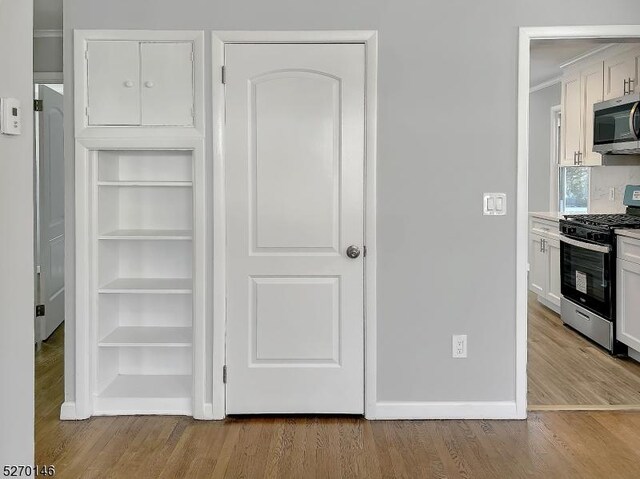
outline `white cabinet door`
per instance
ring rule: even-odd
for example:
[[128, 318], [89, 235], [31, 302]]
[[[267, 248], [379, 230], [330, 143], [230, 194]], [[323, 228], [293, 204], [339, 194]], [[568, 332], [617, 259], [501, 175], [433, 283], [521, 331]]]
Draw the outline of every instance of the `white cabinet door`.
[[561, 159], [561, 164], [566, 165], [573, 165], [577, 154], [580, 150], [581, 144], [582, 123], [581, 100], [580, 95], [581, 91], [580, 78], [579, 74], [564, 77], [562, 85], [562, 120], [563, 126], [561, 134], [562, 138]]
[[623, 343], [640, 352], [640, 296], [638, 293], [640, 290], [640, 264], [634, 263], [618, 258], [617, 263], [617, 309], [616, 338]]
[[629, 79], [636, 80], [636, 61], [637, 53], [633, 52], [627, 52], [608, 59], [604, 61], [604, 99], [607, 100], [623, 96], [626, 88], [627, 93], [629, 89], [628, 84], [625, 86]]
[[547, 289], [548, 265], [547, 255], [542, 251], [542, 236], [535, 234], [530, 234], [530, 257], [529, 261], [530, 265], [529, 278], [529, 287], [531, 291], [545, 298]]
[[599, 62], [585, 69], [581, 73], [581, 89], [582, 111], [582, 130], [581, 155], [580, 159], [582, 165], [601, 165], [602, 161], [601, 154], [593, 152], [593, 127], [594, 121], [593, 104], [603, 101], [603, 62]]
[[555, 239], [545, 239], [545, 253], [547, 257], [548, 265], [548, 286], [546, 294], [546, 299], [552, 303], [559, 307], [561, 299], [561, 269], [560, 246], [559, 240]]
[[88, 109], [87, 116], [89, 125], [139, 125], [141, 117], [140, 110], [140, 96], [139, 79], [140, 75], [139, 50], [139, 42], [129, 41], [89, 41], [87, 48], [88, 75], [87, 79], [88, 97]]
[[363, 249], [364, 94], [364, 45], [349, 44], [232, 44], [225, 46], [226, 70], [227, 257], [228, 285], [227, 338], [227, 413], [363, 413], [364, 380], [363, 335], [363, 254], [353, 259], [345, 254], [351, 244]]
[[193, 77], [193, 44], [189, 42], [144, 42], [140, 44], [141, 58], [141, 80], [142, 124], [152, 126], [193, 126], [194, 102]]

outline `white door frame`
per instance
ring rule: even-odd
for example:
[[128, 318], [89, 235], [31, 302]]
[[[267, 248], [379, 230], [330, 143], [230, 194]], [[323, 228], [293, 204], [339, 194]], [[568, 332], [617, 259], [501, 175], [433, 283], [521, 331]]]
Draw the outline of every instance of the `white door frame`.
[[222, 419], [226, 416], [225, 387], [223, 379], [223, 369], [226, 353], [226, 245], [224, 128], [225, 92], [221, 77], [224, 62], [224, 47], [226, 43], [359, 43], [365, 45], [366, 88], [365, 93], [365, 232], [364, 236], [366, 248], [364, 283], [365, 371], [365, 417], [374, 418], [376, 414], [376, 343], [376, 156], [377, 134], [377, 31], [213, 31], [212, 36], [213, 146], [213, 311], [213, 415], [215, 419]]
[[516, 398], [516, 413], [518, 418], [526, 419], [527, 413], [527, 275], [528, 253], [528, 172], [530, 68], [530, 44], [532, 40], [549, 39], [568, 39], [591, 38], [620, 39], [640, 37], [640, 25], [608, 25], [604, 26], [567, 26], [545, 27], [521, 27], [519, 33], [518, 99], [517, 166], [517, 202], [516, 225], [517, 238], [516, 249]]

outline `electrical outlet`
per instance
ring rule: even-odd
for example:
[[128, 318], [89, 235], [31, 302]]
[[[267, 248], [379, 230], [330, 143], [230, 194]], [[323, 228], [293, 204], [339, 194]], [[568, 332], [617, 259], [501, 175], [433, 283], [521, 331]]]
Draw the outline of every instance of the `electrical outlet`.
[[612, 186], [609, 190], [609, 200], [611, 201], [615, 201], [615, 188], [613, 187]]
[[467, 358], [467, 335], [452, 335], [452, 358]]

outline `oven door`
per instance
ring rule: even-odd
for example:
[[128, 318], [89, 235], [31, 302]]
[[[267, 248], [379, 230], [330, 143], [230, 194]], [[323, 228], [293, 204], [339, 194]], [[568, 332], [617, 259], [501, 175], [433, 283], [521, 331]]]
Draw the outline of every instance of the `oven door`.
[[630, 97], [625, 97], [601, 103], [594, 106], [594, 144], [593, 151], [603, 153], [637, 149], [640, 136], [640, 100], [634, 95]]
[[610, 246], [606, 245], [590, 243], [562, 235], [560, 239], [561, 269], [561, 291], [563, 296], [607, 319], [612, 319], [612, 304], [611, 265], [612, 251]]

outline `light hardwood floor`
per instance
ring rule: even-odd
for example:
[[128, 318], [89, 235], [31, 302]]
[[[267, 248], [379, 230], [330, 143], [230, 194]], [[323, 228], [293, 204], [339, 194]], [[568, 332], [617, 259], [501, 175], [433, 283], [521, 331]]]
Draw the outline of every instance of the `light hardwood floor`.
[[373, 478], [496, 478], [505, 479], [530, 478], [637, 478], [640, 465], [640, 412], [551, 412], [531, 413], [528, 421], [371, 421], [350, 417], [288, 417], [242, 418], [204, 422], [182, 417], [105, 417], [75, 422], [62, 422], [57, 419], [62, 398], [62, 332], [60, 328], [36, 356], [36, 464], [55, 464], [59, 478], [242, 478], [346, 478], [350, 477]]
[[531, 408], [537, 405], [565, 405], [588, 406], [620, 405], [640, 407], [640, 364], [630, 359], [611, 356], [604, 350], [569, 328], [565, 327], [557, 314], [539, 303], [535, 294], [529, 292], [528, 341], [528, 401]]

